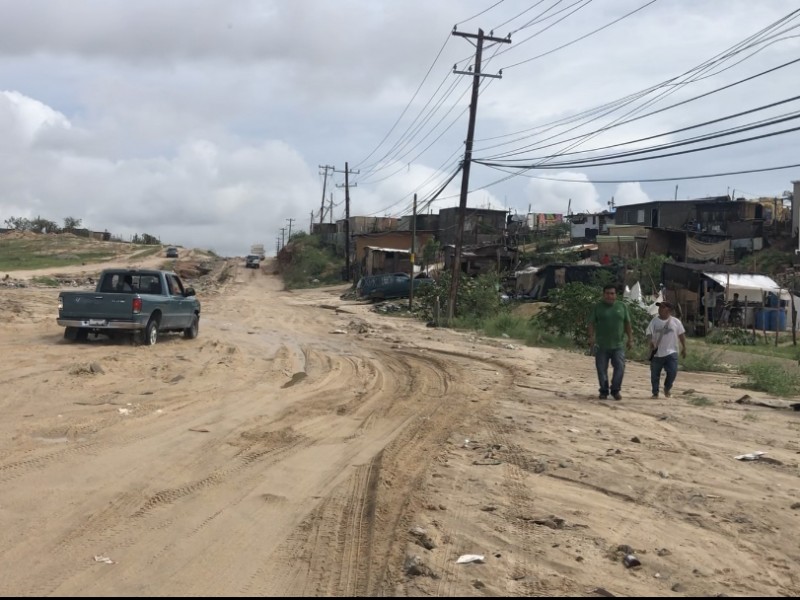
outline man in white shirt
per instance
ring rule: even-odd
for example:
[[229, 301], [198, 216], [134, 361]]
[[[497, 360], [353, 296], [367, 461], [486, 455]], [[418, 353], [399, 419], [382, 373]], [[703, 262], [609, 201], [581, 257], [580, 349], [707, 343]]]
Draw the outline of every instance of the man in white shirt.
[[661, 373], [663, 369], [666, 373], [664, 384], [664, 395], [669, 398], [671, 394], [671, 389], [677, 375], [678, 367], [678, 348], [679, 344], [681, 357], [686, 357], [685, 329], [680, 320], [672, 315], [673, 306], [670, 302], [664, 301], [657, 304], [658, 308], [658, 315], [652, 319], [647, 328], [646, 332], [650, 340], [651, 356], [650, 355], [651, 369], [652, 399], [658, 398]]

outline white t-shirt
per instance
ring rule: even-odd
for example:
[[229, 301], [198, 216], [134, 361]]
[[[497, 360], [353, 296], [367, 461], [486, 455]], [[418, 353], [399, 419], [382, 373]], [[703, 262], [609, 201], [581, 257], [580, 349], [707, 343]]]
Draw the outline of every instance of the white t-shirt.
[[662, 320], [657, 316], [652, 319], [647, 328], [646, 333], [657, 345], [656, 357], [665, 357], [670, 355], [679, 351], [679, 336], [685, 333], [685, 329], [680, 320], [672, 316], [666, 320]]

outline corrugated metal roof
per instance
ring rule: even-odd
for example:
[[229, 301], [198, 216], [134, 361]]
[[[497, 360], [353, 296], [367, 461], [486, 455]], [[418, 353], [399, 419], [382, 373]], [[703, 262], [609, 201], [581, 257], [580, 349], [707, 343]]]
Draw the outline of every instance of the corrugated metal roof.
[[370, 246], [366, 246], [365, 248], [370, 250], [374, 250], [382, 252], [392, 252], [410, 254], [410, 249], [402, 250], [404, 249], [390, 248], [386, 248]]
[[773, 280], [765, 275], [747, 274], [730, 274], [703, 272], [704, 275], [712, 279], [723, 286], [729, 285], [733, 288], [740, 288], [749, 289], [772, 292], [777, 292], [782, 288]]

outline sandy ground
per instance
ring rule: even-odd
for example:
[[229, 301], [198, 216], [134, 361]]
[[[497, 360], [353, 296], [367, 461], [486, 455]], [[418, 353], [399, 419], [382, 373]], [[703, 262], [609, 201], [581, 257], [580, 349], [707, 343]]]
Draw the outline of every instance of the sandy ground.
[[[732, 402], [744, 394], [734, 377], [680, 373], [672, 399], [649, 400], [648, 372], [643, 365], [629, 363], [621, 402], [597, 401], [592, 359], [576, 353], [530, 348], [380, 315], [365, 305], [339, 300], [344, 287], [286, 293], [270, 267], [250, 271], [238, 265], [230, 282], [204, 296], [199, 338], [190, 341], [170, 334], [150, 348], [102, 338], [83, 344], [67, 343], [55, 322], [57, 289], [0, 289], [0, 514], [0, 595], [311, 595], [379, 595], [493, 596], [502, 595], [798, 595], [800, 550], [800, 413]], [[621, 545], [630, 545], [642, 566], [626, 568]], [[760, 449], [767, 460], [743, 462], [733, 456]], [[483, 562], [458, 564], [458, 557], [482, 554]]]

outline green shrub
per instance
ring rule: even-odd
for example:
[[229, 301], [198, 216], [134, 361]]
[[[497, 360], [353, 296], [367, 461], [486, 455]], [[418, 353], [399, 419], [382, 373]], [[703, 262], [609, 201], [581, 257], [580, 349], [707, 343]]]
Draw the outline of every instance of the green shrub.
[[747, 381], [736, 386], [757, 391], [762, 391], [777, 396], [787, 397], [800, 395], [800, 373], [788, 370], [769, 361], [757, 361], [741, 367], [741, 372], [747, 377]]
[[[453, 326], [469, 328], [479, 327], [488, 318], [507, 312], [505, 307], [500, 298], [499, 275], [492, 273], [470, 278], [461, 272], [457, 293]], [[451, 272], [443, 273], [433, 284], [421, 287], [415, 293], [415, 299], [420, 303], [422, 318], [429, 320], [433, 318], [434, 306], [438, 297], [443, 318], [450, 292]]]
[[[573, 340], [578, 347], [586, 347], [588, 343], [588, 326], [590, 316], [595, 305], [602, 301], [602, 280], [596, 284], [568, 283], [562, 287], [550, 290], [548, 297], [549, 303], [544, 309], [532, 318], [535, 324], [544, 330]], [[651, 318], [645, 309], [636, 303], [623, 300], [627, 304], [631, 317], [636, 356], [645, 354], [648, 342], [644, 332]]]
[[303, 234], [294, 234], [291, 239], [291, 260], [283, 265], [282, 272], [284, 283], [287, 289], [305, 288], [342, 283], [341, 275], [344, 264], [344, 260], [333, 253], [332, 249], [323, 246], [318, 236]]
[[756, 345], [752, 333], [746, 329], [736, 328], [715, 328], [706, 336], [705, 340], [709, 343], [727, 345], [745, 346]]
[[504, 334], [512, 338], [522, 340], [526, 339], [529, 334], [530, 326], [529, 319], [515, 316], [504, 311], [499, 314], [493, 315], [485, 318], [481, 324], [481, 329], [486, 335], [494, 337], [500, 337]]
[[721, 363], [722, 351], [715, 351], [709, 348], [705, 348], [700, 350], [690, 349], [687, 350], [687, 356], [679, 360], [679, 368], [686, 371], [707, 372], [726, 372], [729, 370]]

